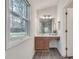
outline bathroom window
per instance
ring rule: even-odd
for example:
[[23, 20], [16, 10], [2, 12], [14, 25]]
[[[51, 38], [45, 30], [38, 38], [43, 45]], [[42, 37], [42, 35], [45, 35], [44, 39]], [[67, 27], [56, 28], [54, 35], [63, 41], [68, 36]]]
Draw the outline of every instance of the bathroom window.
[[29, 36], [30, 34], [30, 30], [29, 32], [30, 28], [30, 10], [29, 12], [30, 7], [26, 0], [9, 0], [9, 8], [10, 12], [9, 16], [10, 24], [10, 37], [14, 39], [15, 38], [24, 37], [25, 36]]

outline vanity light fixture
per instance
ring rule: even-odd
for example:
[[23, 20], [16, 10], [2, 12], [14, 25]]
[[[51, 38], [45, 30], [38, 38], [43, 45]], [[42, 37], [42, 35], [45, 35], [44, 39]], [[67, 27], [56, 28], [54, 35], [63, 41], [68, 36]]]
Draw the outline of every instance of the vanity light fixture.
[[45, 15], [39, 18], [43, 19], [52, 19], [52, 16], [50, 15]]

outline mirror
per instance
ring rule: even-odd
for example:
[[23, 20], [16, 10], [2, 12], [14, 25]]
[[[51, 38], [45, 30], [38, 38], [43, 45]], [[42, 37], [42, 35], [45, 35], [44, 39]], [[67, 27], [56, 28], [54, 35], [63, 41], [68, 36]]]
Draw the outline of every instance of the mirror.
[[40, 33], [43, 34], [56, 34], [57, 33], [56, 28], [55, 18], [52, 18], [52, 17], [48, 15], [49, 16], [45, 16], [41, 18], [40, 19]]

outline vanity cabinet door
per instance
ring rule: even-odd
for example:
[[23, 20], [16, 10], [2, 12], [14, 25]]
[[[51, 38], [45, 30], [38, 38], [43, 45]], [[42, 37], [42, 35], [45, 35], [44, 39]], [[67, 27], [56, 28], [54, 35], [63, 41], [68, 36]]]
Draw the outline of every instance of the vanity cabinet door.
[[48, 38], [44, 38], [44, 45], [43, 49], [48, 50], [49, 48], [49, 43]]
[[35, 49], [43, 49], [43, 48], [44, 44], [43, 46], [44, 42], [43, 39], [37, 38], [35, 40]]
[[35, 40], [35, 49], [41, 49], [39, 50], [43, 49], [44, 50], [49, 49], [49, 42], [47, 37], [36, 37]]

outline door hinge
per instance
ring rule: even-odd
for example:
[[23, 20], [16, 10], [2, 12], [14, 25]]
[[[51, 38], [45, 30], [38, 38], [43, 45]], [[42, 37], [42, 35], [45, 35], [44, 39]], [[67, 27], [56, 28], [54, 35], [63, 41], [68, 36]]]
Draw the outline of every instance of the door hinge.
[[65, 32], [68, 32], [68, 30], [65, 30]]
[[68, 50], [68, 48], [64, 48], [67, 50]]
[[69, 13], [66, 12], [65, 14], [67, 15]]

